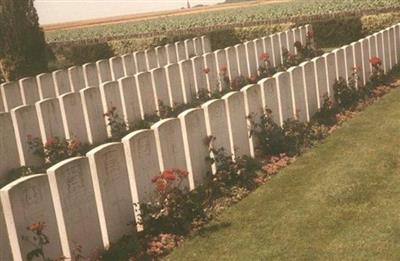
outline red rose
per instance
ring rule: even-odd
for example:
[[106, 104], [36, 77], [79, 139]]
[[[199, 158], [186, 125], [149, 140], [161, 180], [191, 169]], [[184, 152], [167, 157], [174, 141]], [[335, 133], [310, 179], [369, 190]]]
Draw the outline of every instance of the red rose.
[[378, 57], [373, 57], [369, 59], [369, 62], [374, 66], [383, 64], [382, 63], [382, 62], [380, 58]]

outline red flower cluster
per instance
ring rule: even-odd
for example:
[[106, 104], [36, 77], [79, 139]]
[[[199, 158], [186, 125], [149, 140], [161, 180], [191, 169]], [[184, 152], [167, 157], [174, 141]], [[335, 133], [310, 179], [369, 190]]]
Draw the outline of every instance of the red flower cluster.
[[267, 61], [269, 58], [269, 54], [265, 52], [263, 52], [260, 56], [260, 60], [265, 61]]
[[381, 59], [378, 57], [371, 57], [369, 60], [370, 64], [371, 62], [371, 65], [375, 66], [383, 64], [382, 63]]
[[312, 31], [308, 31], [307, 34], [307, 38], [310, 39], [314, 38], [314, 32]]
[[208, 68], [204, 68], [203, 71], [206, 75], [207, 74], [210, 72], [210, 69]]
[[164, 170], [159, 176], [155, 176], [152, 180], [152, 181], [155, 185], [158, 192], [162, 193], [166, 192], [166, 191], [175, 180], [182, 180], [182, 179], [187, 177], [188, 176], [188, 172], [184, 170], [177, 169], [173, 169], [171, 170]]
[[31, 224], [31, 225], [27, 227], [27, 231], [28, 230], [35, 233], [39, 235], [39, 233], [40, 235], [45, 227], [45, 223], [43, 222], [39, 222], [37, 223]]
[[228, 66], [224, 65], [220, 67], [220, 74], [225, 75], [227, 72], [227, 67]]

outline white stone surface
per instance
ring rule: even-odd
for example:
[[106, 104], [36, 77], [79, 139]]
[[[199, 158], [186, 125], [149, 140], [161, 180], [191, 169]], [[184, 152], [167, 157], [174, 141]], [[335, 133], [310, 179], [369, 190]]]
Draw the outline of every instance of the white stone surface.
[[49, 98], [40, 101], [35, 104], [38, 117], [42, 141], [45, 143], [52, 139], [57, 137], [61, 139], [65, 138], [65, 133], [61, 113], [59, 101], [57, 98]]
[[[283, 55], [284, 50], [290, 51], [289, 50], [289, 45], [286, 33], [284, 32], [280, 32], [278, 33], [277, 33], [279, 41], [280, 51], [281, 49], [281, 55]], [[274, 47], [275, 49], [275, 46]], [[282, 61], [283, 63], [283, 60]]]
[[167, 53], [167, 64], [177, 63], [178, 59], [177, 56], [177, 52], [174, 44], [168, 44], [165, 46]]
[[374, 34], [375, 35], [377, 51], [377, 55], [382, 61], [382, 66], [381, 66], [385, 73], [387, 73], [388, 70], [387, 65], [385, 54], [385, 50], [383, 33], [381, 32], [379, 32]]
[[323, 56], [325, 59], [325, 63], [327, 74], [327, 75], [328, 95], [333, 98], [334, 94], [333, 89], [334, 82], [336, 81], [337, 77], [336, 62], [336, 58], [335, 53], [331, 52], [323, 55]]
[[292, 95], [291, 93], [290, 74], [287, 72], [280, 72], [274, 75], [276, 79], [277, 85], [278, 91], [279, 89], [278, 96], [280, 100], [280, 117], [282, 121], [281, 124], [285, 121], [290, 118], [294, 118], [295, 114], [293, 103]]
[[184, 42], [186, 54], [187, 59], [189, 59], [195, 56], [196, 54], [193, 40], [191, 39], [186, 39]]
[[99, 81], [100, 84], [108, 81], [112, 81], [113, 80], [111, 70], [110, 64], [108, 59], [104, 59], [96, 62], [97, 69]]
[[264, 112], [264, 107], [262, 99], [263, 94], [260, 85], [256, 84], [252, 84], [244, 87], [241, 91], [244, 95], [245, 107], [245, 115], [252, 117], [247, 119], [247, 124], [248, 130], [247, 134], [250, 139], [250, 156], [255, 157], [255, 149], [257, 146], [257, 141], [255, 137], [251, 136], [251, 124], [250, 120], [260, 124], [260, 118]]
[[99, 78], [97, 70], [97, 67], [95, 63], [88, 63], [83, 65], [84, 76], [85, 84], [86, 87], [98, 87], [99, 85]]
[[110, 143], [104, 144], [88, 152], [87, 156], [89, 160], [91, 178], [94, 186], [94, 190], [101, 228], [103, 243], [106, 248], [110, 246], [110, 243], [115, 243], [125, 235], [129, 235], [134, 231], [133, 227], [129, 225], [134, 219], [134, 213], [130, 179], [129, 178], [123, 145], [119, 143]]
[[182, 127], [182, 131], [184, 139], [185, 157], [186, 157], [187, 169], [189, 173], [189, 180], [190, 188], [193, 189], [202, 183], [207, 173], [211, 170], [209, 165], [205, 158], [209, 155], [208, 144], [205, 143], [205, 139], [207, 138], [207, 133], [204, 114], [204, 110], [198, 108], [196, 109], [190, 109], [185, 111], [178, 116], [181, 122]]
[[53, 71], [53, 76], [55, 89], [55, 93], [56, 97], [61, 95], [72, 91], [71, 84], [69, 79], [68, 72], [67, 70], [58, 70], [54, 72]]
[[316, 79], [316, 84], [319, 98], [318, 99], [318, 108], [321, 108], [323, 104], [324, 100], [324, 98], [329, 96], [328, 76], [326, 68], [326, 61], [325, 57], [321, 56], [319, 57], [315, 57], [312, 61], [314, 64], [314, 68]]
[[237, 62], [239, 70], [239, 75], [243, 76], [244, 77], [249, 77], [250, 75], [248, 68], [247, 63], [246, 49], [244, 44], [236, 44], [235, 47]]
[[309, 121], [309, 113], [307, 103], [307, 95], [305, 87], [305, 81], [303, 73], [303, 66], [295, 66], [288, 69], [287, 71], [290, 75], [290, 82], [293, 100], [294, 102], [294, 109], [296, 113], [296, 116], [300, 121], [305, 122]]
[[79, 93], [66, 93], [59, 97], [59, 99], [61, 110], [62, 119], [65, 132], [65, 137], [68, 139], [75, 139], [79, 140], [82, 144], [89, 143], [89, 139], [87, 130], [85, 125], [85, 121], [81, 96]]
[[162, 67], [168, 64], [168, 60], [166, 47], [164, 46], [159, 46], [155, 48], [156, 55], [157, 59], [158, 67]]
[[245, 155], [250, 156], [250, 148], [248, 131], [247, 124], [245, 107], [244, 96], [242, 92], [232, 92], [223, 96], [222, 98], [225, 102], [226, 109], [227, 113], [229, 134], [231, 145], [231, 153], [238, 156]]
[[207, 79], [205, 71], [205, 64], [204, 57], [202, 56], [197, 56], [192, 58], [191, 58], [193, 69], [194, 76], [196, 87], [196, 91], [197, 93], [201, 92], [208, 91], [208, 86]]
[[82, 66], [75, 66], [68, 68], [68, 73], [72, 91], [77, 92], [78, 92], [86, 86], [85, 83], [85, 79], [84, 75], [83, 68]]
[[41, 100], [47, 98], [51, 98], [56, 96], [55, 88], [54, 84], [53, 75], [50, 73], [43, 73], [36, 76], [39, 90], [39, 95]]
[[121, 56], [123, 64], [124, 74], [126, 76], [133, 76], [137, 71], [135, 62], [135, 58], [132, 52]]
[[287, 42], [287, 47], [290, 53], [294, 54], [295, 52], [294, 44], [295, 40], [294, 39], [294, 35], [292, 31], [293, 30], [288, 30], [284, 32], [286, 36]]
[[178, 61], [182, 61], [188, 59], [187, 54], [186, 56], [186, 51], [184, 42], [178, 41], [180, 42], [176, 42], [175, 45], [177, 56]]
[[122, 78], [118, 80], [119, 84], [120, 91], [122, 104], [123, 113], [125, 122], [127, 122], [129, 126], [134, 126], [137, 122], [141, 120], [141, 114], [139, 97], [136, 82], [135, 76], [128, 76]]
[[[216, 66], [218, 75], [218, 79], [219, 89], [221, 91], [224, 89], [229, 88], [229, 83], [225, 82], [223, 78], [226, 77], [228, 77], [230, 81], [226, 53], [224, 49], [219, 49], [214, 52], [215, 57], [216, 61]], [[225, 71], [225, 76], [223, 76], [223, 71]]]
[[314, 64], [312, 61], [308, 61], [301, 64], [299, 65], [301, 66], [303, 70], [303, 74], [305, 90], [306, 95], [307, 99], [309, 117], [308, 120], [312, 119], [311, 118], [318, 110], [320, 102], [319, 99], [319, 90], [317, 85]]
[[89, 143], [92, 144], [97, 144], [103, 142], [107, 139], [107, 132], [105, 123], [104, 118], [104, 113], [102, 105], [102, 101], [100, 91], [100, 89], [96, 87], [86, 88], [81, 90], [80, 93], [83, 106], [84, 115], [85, 119], [85, 125], [88, 133]]
[[[35, 249], [32, 243], [35, 233], [28, 231], [26, 227], [39, 222], [45, 222], [45, 228], [44, 232], [49, 239], [49, 244], [44, 245], [43, 250], [47, 258], [56, 259], [63, 255], [59, 238], [59, 232], [57, 226], [56, 217], [47, 176], [43, 174], [29, 176], [23, 177], [7, 185], [0, 190], [0, 195], [2, 203], [4, 207], [5, 221], [7, 225], [9, 237], [12, 243], [13, 260], [24, 260], [29, 252]], [[22, 238], [27, 237], [29, 241]]]
[[157, 108], [154, 91], [152, 87], [152, 83], [151, 74], [150, 72], [144, 72], [135, 75], [136, 79], [137, 88], [139, 96], [140, 105], [142, 118], [144, 119], [146, 116], [155, 114], [157, 110]]
[[[344, 79], [348, 80], [353, 77], [352, 75], [355, 64], [354, 60], [354, 56], [353, 49], [351, 45], [347, 45], [341, 48], [342, 50], [343, 48], [345, 59], [346, 74], [346, 78]], [[339, 68], [340, 64], [338, 64], [338, 66]]]
[[82, 256], [89, 256], [101, 249], [103, 245], [95, 197], [90, 171], [88, 159], [84, 157], [75, 157], [61, 162], [53, 166], [46, 171], [50, 182], [50, 187], [54, 205], [63, 253], [64, 256], [70, 257], [73, 250], [77, 244], [82, 245]]
[[[0, 260], [11, 260], [13, 259], [11, 250], [10, 241], [9, 237], [8, 236], [7, 228], [5, 223], [3, 207], [0, 199], [0, 231], [2, 231], [2, 233], [0, 233]], [[19, 258], [22, 260], [22, 257]]]
[[198, 56], [202, 56], [200, 55], [204, 54], [203, 46], [202, 45], [202, 41], [200, 37], [196, 37], [194, 38], [193, 39], [194, 46], [195, 52], [195, 54]]
[[211, 44], [210, 40], [208, 36], [201, 36], [202, 44], [204, 53], [212, 52]]
[[368, 80], [371, 74], [371, 66], [369, 62], [370, 56], [371, 58], [369, 51], [369, 43], [367, 39], [365, 38], [364, 38], [359, 41], [359, 42], [361, 46], [362, 54], [362, 71], [364, 82], [364, 86]]
[[147, 70], [150, 70], [158, 67], [158, 64], [157, 57], [155, 49], [146, 49], [145, 52], [147, 68]]
[[20, 90], [18, 83], [18, 82], [13, 81], [15, 82], [7, 82], [0, 85], [0, 91], [3, 103], [4, 109], [6, 112], [10, 110], [23, 104], [22, 96]]
[[167, 80], [166, 71], [164, 67], [160, 68], [158, 68], [151, 70], [152, 82], [153, 89], [155, 94], [155, 99], [157, 102], [157, 110], [161, 110], [159, 109], [161, 103], [166, 106], [170, 107], [174, 106], [173, 105], [172, 99]]
[[217, 68], [216, 61], [214, 53], [207, 53], [203, 55], [205, 64], [205, 68], [207, 68], [208, 72], [206, 75], [208, 86], [208, 90], [212, 93], [219, 90], [218, 70]]
[[[184, 144], [182, 132], [181, 123], [178, 118], [171, 118], [162, 120], [154, 124], [151, 128], [154, 132], [155, 137], [156, 141], [159, 164], [161, 170], [172, 170], [174, 169], [187, 170], [186, 160], [184, 148]], [[187, 187], [189, 186], [188, 180], [184, 180], [183, 184]]]
[[227, 60], [227, 68], [229, 76], [231, 82], [235, 80], [235, 78], [239, 76], [239, 67], [237, 61], [237, 56], [236, 51], [234, 47], [227, 47], [225, 49]]
[[0, 183], [4, 179], [6, 174], [11, 170], [19, 167], [19, 158], [17, 146], [16, 141], [15, 131], [13, 126], [10, 113], [5, 113], [0, 113], [0, 161], [1, 162], [0, 167]]
[[336, 74], [336, 78], [338, 79], [341, 78], [345, 80], [346, 80], [347, 75], [346, 71], [347, 69], [345, 60], [345, 56], [344, 49], [340, 48], [332, 51], [334, 53], [335, 57]]
[[26, 105], [17, 107], [11, 110], [12, 123], [15, 131], [16, 138], [16, 142], [21, 166], [40, 166], [44, 163], [42, 159], [36, 155], [34, 155], [28, 143], [28, 137], [37, 138], [41, 138], [38, 116], [34, 105]]
[[194, 72], [193, 70], [192, 61], [190, 60], [179, 61], [179, 66], [182, 85], [184, 89], [184, 97], [185, 103], [189, 103], [193, 100], [191, 99], [196, 96], [196, 85], [194, 77]]
[[249, 77], [256, 77], [258, 74], [257, 59], [258, 61], [256, 54], [256, 48], [254, 42], [255, 41], [249, 41], [244, 43], [246, 51], [247, 66], [248, 66]]
[[393, 68], [397, 63], [397, 45], [395, 35], [395, 31], [394, 27], [389, 27], [391, 28], [388, 28], [389, 37], [390, 55], [391, 68]]
[[359, 42], [355, 42], [351, 44], [354, 56], [354, 68], [356, 68], [359, 79], [359, 80], [357, 83], [357, 88], [362, 87], [358, 85], [363, 85], [364, 81], [364, 74], [362, 70], [363, 66], [363, 60], [361, 43]]
[[146, 56], [144, 52], [145, 51], [137, 51], [139, 52], [134, 52], [135, 64], [136, 69], [137, 69], [136, 73], [144, 72], [148, 70], [147, 67]]
[[[123, 114], [122, 102], [121, 95], [118, 82], [116, 81], [111, 81], [101, 84], [100, 88], [101, 100], [102, 98], [103, 113], [105, 113], [110, 112], [114, 107], [115, 109], [114, 113], [115, 117], [118, 115], [119, 120], [123, 120], [126, 117]], [[109, 138], [110, 137], [112, 137], [112, 133], [111, 126], [107, 126], [107, 130]], [[104, 117], [105, 124], [108, 125], [109, 120], [108, 117]]]
[[[274, 50], [273, 45], [273, 38], [272, 36], [262, 37], [264, 45], [264, 50], [267, 55], [269, 55], [269, 60], [273, 66], [275, 66], [280, 63], [280, 55], [279, 48], [277, 48], [277, 51]], [[280, 42], [276, 42], [277, 44]], [[259, 59], [261, 58], [259, 57], [258, 57]]]
[[[271, 35], [271, 40], [273, 53], [274, 61], [274, 66], [276, 67], [282, 64], [283, 59], [282, 56], [282, 49], [281, 42], [280, 38], [278, 34], [275, 34]], [[266, 47], [266, 51], [268, 52], [268, 50]]]
[[171, 92], [171, 97], [172, 103], [174, 106], [185, 103], [185, 90], [182, 84], [180, 72], [179, 64], [175, 63], [176, 64], [170, 64], [165, 67], [168, 88]]
[[257, 69], [258, 69], [260, 65], [263, 61], [262, 62], [260, 58], [261, 56], [265, 51], [264, 48], [264, 43], [262, 39], [260, 38], [253, 40], [254, 41], [255, 49], [255, 53], [256, 63]]
[[384, 65], [386, 69], [386, 73], [390, 71], [392, 67], [391, 60], [391, 46], [389, 34], [389, 30], [387, 29], [385, 29], [381, 31], [382, 33], [382, 38], [384, 50]]
[[117, 56], [110, 58], [109, 63], [110, 61], [111, 72], [112, 78], [114, 81], [125, 76], [123, 60], [121, 56]]
[[159, 175], [161, 170], [159, 164], [156, 142], [154, 132], [153, 130], [140, 130], [129, 134], [122, 139], [127, 163], [127, 167], [130, 179], [133, 186], [132, 193], [133, 202], [137, 203], [138, 202], [144, 203], [155, 199], [156, 193], [154, 184], [152, 182], [152, 178]]
[[30, 78], [24, 78], [19, 80], [21, 94], [22, 96], [23, 104], [26, 105], [34, 104], [35, 102], [40, 100], [38, 85], [37, 86], [36, 78], [32, 77], [28, 77]]
[[264, 109], [268, 109], [272, 111], [272, 116], [275, 123], [279, 125], [282, 125], [283, 121], [281, 117], [280, 109], [281, 105], [280, 104], [279, 91], [275, 77], [271, 77], [263, 79], [257, 83], [261, 86], [262, 95], [263, 107]]

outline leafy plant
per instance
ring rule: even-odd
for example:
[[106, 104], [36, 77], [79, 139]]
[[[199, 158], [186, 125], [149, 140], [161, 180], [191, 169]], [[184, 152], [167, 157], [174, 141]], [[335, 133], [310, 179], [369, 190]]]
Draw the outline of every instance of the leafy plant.
[[128, 129], [127, 125], [124, 120], [120, 118], [119, 114], [117, 112], [116, 107], [112, 107], [109, 111], [104, 114], [104, 118], [105, 116], [107, 120], [107, 125], [111, 130], [111, 134], [113, 139], [115, 140], [119, 140], [128, 133]]
[[350, 82], [348, 86], [347, 82], [342, 78], [339, 78], [339, 80], [336, 80], [333, 87], [334, 93], [334, 97], [338, 107], [342, 109], [349, 109], [355, 106], [359, 99], [359, 94], [354, 84], [354, 82]]

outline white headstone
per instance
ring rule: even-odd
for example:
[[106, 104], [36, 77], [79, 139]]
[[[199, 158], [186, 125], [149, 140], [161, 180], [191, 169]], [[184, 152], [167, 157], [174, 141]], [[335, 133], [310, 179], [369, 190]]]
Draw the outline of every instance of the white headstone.
[[224, 49], [219, 49], [214, 52], [216, 61], [216, 65], [218, 77], [218, 83], [220, 92], [221, 90], [229, 88], [229, 82], [226, 82], [224, 78], [227, 77], [230, 81], [229, 76], [229, 74], [226, 53]]
[[370, 55], [369, 59], [373, 57], [376, 57], [378, 55], [377, 50], [376, 41], [376, 37], [373, 35], [369, 35], [371, 36], [367, 36], [366, 39], [368, 40], [369, 46], [369, 55]]
[[134, 228], [128, 225], [134, 220], [133, 200], [132, 199], [131, 184], [128, 173], [123, 145], [119, 143], [110, 143], [104, 144], [88, 152], [87, 156], [89, 160], [91, 174], [99, 217], [102, 234], [103, 243], [106, 248], [110, 246], [110, 243], [115, 243], [125, 235], [132, 234]]
[[51, 98], [56, 96], [55, 88], [54, 84], [53, 75], [50, 73], [43, 73], [36, 76], [39, 89], [39, 91], [40, 99]]
[[268, 78], [263, 79], [257, 83], [261, 86], [262, 95], [263, 107], [263, 108], [271, 110], [273, 119], [276, 124], [281, 125], [283, 121], [281, 117], [280, 110], [280, 104], [279, 91], [275, 77], [270, 77]]
[[319, 92], [318, 87], [316, 81], [316, 75], [315, 71], [314, 64], [311, 60], [307, 62], [303, 62], [300, 66], [303, 70], [304, 84], [306, 91], [307, 98], [308, 108], [309, 117], [308, 120], [318, 111], [319, 97]]
[[292, 90], [292, 96], [294, 100], [295, 109], [296, 115], [300, 121], [305, 122], [309, 121], [309, 114], [307, 100], [307, 96], [304, 83], [305, 81], [303, 73], [303, 67], [305, 66], [295, 66], [290, 68], [286, 71], [290, 74], [290, 83]]
[[133, 54], [134, 53], [127, 53], [129, 54], [122, 55], [122, 60], [123, 64], [124, 74], [126, 76], [133, 76], [137, 71], [135, 62], [135, 58]]
[[[102, 100], [103, 110], [104, 113], [110, 112], [111, 110], [115, 109], [115, 115], [116, 113], [121, 121], [125, 118], [123, 114], [123, 110], [122, 106], [121, 95], [118, 82], [116, 81], [109, 81], [111, 82], [106, 82], [100, 85], [100, 92]], [[108, 134], [109, 138], [110, 136], [111, 138], [112, 134], [111, 126], [107, 126]], [[104, 117], [105, 124], [107, 125], [109, 119], [106, 117]]]
[[258, 74], [257, 59], [258, 61], [256, 54], [256, 47], [254, 43], [254, 41], [249, 41], [244, 43], [246, 51], [247, 64], [248, 68], [249, 76], [252, 77], [256, 77]]
[[358, 84], [360, 84], [362, 85], [364, 81], [364, 75], [362, 70], [363, 66], [363, 60], [361, 43], [359, 42], [355, 42], [351, 44], [352, 50], [353, 48], [354, 60], [354, 68], [357, 72], [358, 76], [360, 79], [361, 80], [357, 83], [357, 87], [359, 87]]
[[193, 40], [191, 39], [186, 39], [184, 42], [185, 46], [186, 54], [187, 59], [189, 59], [195, 56], [196, 54]]
[[226, 152], [230, 153], [231, 148], [231, 144], [228, 131], [228, 120], [226, 112], [225, 101], [221, 99], [215, 99], [208, 101], [201, 106], [204, 110], [207, 133], [207, 137], [208, 136], [216, 137], [212, 144], [215, 149], [223, 148]]
[[287, 40], [287, 47], [289, 52], [293, 54], [295, 53], [294, 42], [295, 42], [294, 38], [294, 34], [293, 34], [292, 30], [288, 30], [284, 32], [286, 36]]
[[194, 77], [196, 85], [196, 90], [198, 94], [201, 91], [207, 91], [208, 89], [207, 79], [206, 74], [206, 70], [204, 58], [203, 56], [197, 56], [192, 58], [191, 58], [193, 69]]
[[123, 61], [122, 57], [118, 56], [110, 58], [109, 62], [110, 62], [112, 78], [115, 81], [125, 76]]
[[367, 39], [365, 37], [363, 40], [362, 38], [359, 42], [361, 46], [362, 54], [362, 73], [364, 81], [363, 84], [365, 85], [367, 81], [368, 81], [371, 74], [371, 66], [369, 62], [370, 57], [369, 50], [369, 44]]
[[83, 157], [75, 157], [61, 162], [53, 166], [46, 171], [49, 178], [52, 197], [53, 199], [62, 248], [64, 256], [71, 257], [72, 252], [77, 245], [82, 246], [82, 256], [89, 256], [101, 249], [103, 245], [95, 197], [90, 171], [88, 159]]
[[[157, 146], [158, 158], [161, 171], [162, 170], [172, 170], [174, 169], [187, 170], [186, 160], [185, 155], [183, 138], [181, 124], [180, 120], [177, 118], [170, 118], [158, 122], [151, 127], [154, 132]], [[189, 183], [186, 181], [183, 183], [188, 187]]]
[[139, 96], [140, 105], [142, 118], [145, 118], [146, 115], [153, 115], [155, 114], [157, 110], [157, 106], [155, 98], [154, 89], [153, 91], [152, 84], [151, 73], [149, 72], [144, 72], [135, 75], [136, 79], [137, 88]]
[[[300, 42], [301, 44], [301, 32], [299, 28], [295, 28], [293, 29], [292, 30], [293, 35], [294, 39], [294, 42]], [[295, 47], [294, 50], [297, 55], [297, 51]]]
[[146, 56], [144, 52], [145, 51], [139, 51], [134, 53], [135, 61], [135, 66], [137, 70], [136, 73], [144, 72], [148, 70], [147, 67]]
[[318, 102], [318, 108], [321, 108], [323, 104], [324, 98], [328, 96], [329, 91], [327, 90], [329, 89], [328, 84], [328, 77], [325, 63], [325, 57], [321, 56], [313, 59], [311, 60], [314, 64], [314, 69], [315, 71], [317, 88], [319, 97]]
[[112, 77], [110, 63], [108, 59], [104, 59], [96, 62], [97, 69], [98, 73], [98, 77], [100, 81], [100, 84], [108, 81], [112, 81]]
[[136, 82], [135, 76], [128, 76], [118, 80], [121, 96], [123, 115], [125, 116], [124, 120], [128, 123], [128, 125], [132, 126], [141, 119], [141, 115], [139, 97]]
[[170, 64], [165, 67], [167, 80], [168, 88], [171, 92], [171, 96], [173, 106], [185, 103], [185, 99], [184, 96], [185, 90], [182, 84], [180, 72], [179, 64], [175, 63], [176, 64]]
[[12, 121], [10, 113], [0, 113], [0, 161], [1, 162], [0, 167], [0, 183], [4, 179], [6, 175], [11, 170], [19, 167], [19, 157], [16, 140], [15, 131], [13, 127]]
[[157, 58], [158, 66], [158, 67], [162, 67], [168, 64], [168, 60], [166, 47], [164, 46], [159, 46], [155, 48]]
[[226, 109], [227, 113], [229, 135], [231, 143], [231, 153], [238, 156], [243, 155], [250, 156], [250, 150], [248, 130], [247, 124], [245, 107], [244, 96], [242, 92], [232, 92], [223, 96], [222, 98], [225, 102]]
[[155, 49], [146, 49], [145, 52], [146, 62], [147, 66], [147, 70], [150, 70], [158, 67], [158, 64], [157, 57]]
[[210, 40], [208, 36], [203, 36], [201, 37], [202, 41], [202, 42], [204, 53], [212, 52], [211, 44]]
[[384, 39], [382, 31], [374, 34], [375, 36], [377, 52], [378, 55], [377, 55], [382, 61], [382, 68], [386, 74], [387, 72], [387, 64], [385, 54]]
[[239, 44], [235, 45], [236, 54], [237, 58], [237, 62], [239, 70], [239, 74], [244, 77], [250, 77], [250, 73], [248, 69], [246, 55], [246, 49], [244, 44]]
[[203, 55], [205, 63], [205, 68], [206, 68], [208, 72], [206, 74], [208, 84], [208, 88], [211, 93], [212, 93], [219, 90], [218, 71], [216, 63], [216, 61], [214, 53], [207, 53]]
[[55, 88], [55, 92], [56, 96], [59, 96], [65, 93], [71, 92], [72, 91], [71, 84], [69, 79], [68, 72], [67, 70], [58, 70], [54, 72], [53, 71], [53, 76]]
[[44, 143], [47, 142], [53, 138], [57, 137], [61, 139], [65, 137], [65, 133], [61, 113], [59, 101], [57, 98], [49, 98], [40, 101], [35, 104], [38, 116], [41, 135], [42, 140]]
[[107, 139], [107, 132], [105, 123], [104, 118], [104, 113], [102, 105], [102, 101], [100, 91], [100, 89], [96, 87], [86, 88], [81, 90], [80, 93], [83, 106], [84, 115], [85, 119], [85, 125], [88, 133], [89, 143], [92, 144], [97, 144], [103, 142]]
[[177, 55], [177, 51], [174, 44], [167, 44], [165, 47], [167, 51], [168, 63], [168, 64], [177, 63], [178, 61]]
[[186, 56], [186, 51], [184, 42], [178, 41], [180, 42], [176, 42], [175, 45], [177, 56], [178, 61], [182, 61], [188, 59], [187, 54]]
[[85, 121], [82, 102], [80, 93], [67, 93], [59, 97], [62, 119], [64, 127], [66, 139], [76, 139], [80, 141], [80, 142], [84, 144], [89, 142], [89, 139], [87, 129], [85, 125]]
[[264, 112], [264, 108], [262, 98], [263, 94], [260, 85], [256, 84], [252, 84], [244, 87], [241, 91], [244, 95], [245, 107], [245, 115], [248, 117], [250, 116], [251, 118], [247, 118], [248, 133], [248, 137], [250, 137], [250, 152], [252, 157], [255, 157], [255, 150], [257, 143], [256, 139], [251, 135], [251, 121], [255, 121], [256, 123], [260, 123], [260, 118]]
[[69, 78], [71, 85], [71, 89], [75, 92], [79, 92], [81, 89], [85, 88], [85, 81], [84, 74], [82, 66], [73, 66], [68, 69]]
[[400, 50], [399, 52], [400, 44], [400, 25], [398, 24], [394, 26], [395, 34], [396, 50], [397, 50], [396, 54], [398, 55], [396, 55], [397, 59], [396, 57], [397, 64], [400, 60]]
[[234, 47], [227, 47], [225, 49], [227, 60], [227, 68], [229, 76], [229, 78], [231, 82], [235, 80], [239, 75], [239, 69], [237, 61], [237, 56], [236, 51]]
[[99, 85], [99, 77], [97, 71], [97, 67], [95, 63], [88, 63], [83, 65], [84, 76], [85, 84], [86, 87], [98, 87]]
[[280, 99], [280, 117], [282, 121], [281, 124], [285, 121], [290, 118], [294, 118], [295, 114], [292, 97], [291, 90], [290, 76], [288, 72], [280, 72], [276, 74], [275, 73], [274, 78], [276, 78], [278, 90], [278, 95]]
[[354, 58], [354, 54], [353, 49], [351, 45], [347, 45], [341, 48], [342, 49], [343, 49], [345, 56], [346, 73], [346, 77], [345, 79], [347, 80], [352, 77], [353, 70], [355, 65]]
[[168, 88], [168, 84], [167, 80], [166, 71], [164, 67], [160, 68], [159, 68], [151, 70], [152, 82], [153, 89], [155, 94], [155, 98], [157, 102], [157, 110], [161, 109], [159, 108], [161, 103], [166, 106], [172, 107], [173, 105], [172, 98], [170, 94], [170, 90]]
[[337, 78], [336, 61], [335, 53], [331, 52], [323, 55], [323, 56], [325, 59], [325, 65], [327, 73], [327, 77], [328, 93], [329, 96], [332, 97], [334, 96], [333, 86]]
[[195, 52], [197, 56], [202, 56], [200, 55], [204, 54], [203, 45], [202, 47], [202, 42], [201, 38], [197, 37], [196, 36], [193, 40]]
[[[279, 49], [278, 48], [278, 52], [275, 52], [273, 46], [272, 40], [273, 40], [272, 36], [266, 36], [268, 37], [263, 37], [264, 50], [266, 54], [270, 57], [269, 59], [272, 65], [275, 66], [280, 63], [279, 53]], [[258, 59], [260, 60], [261, 57], [259, 55]], [[279, 63], [278, 61], [279, 59]]]
[[8, 111], [23, 104], [22, 96], [20, 90], [20, 86], [19, 88], [18, 82], [7, 82], [0, 85], [0, 90], [3, 101], [4, 110], [7, 112]]
[[384, 64], [386, 69], [386, 73], [390, 71], [392, 67], [391, 60], [391, 46], [389, 34], [389, 30], [387, 28], [380, 32], [382, 32], [382, 38], [384, 50]]
[[43, 245], [43, 251], [47, 258], [56, 259], [63, 256], [59, 234], [49, 183], [47, 176], [43, 174], [29, 176], [23, 177], [7, 185], [0, 190], [0, 195], [2, 203], [4, 207], [5, 221], [7, 225], [13, 253], [13, 260], [25, 260], [29, 252], [35, 250], [35, 246], [30, 242], [37, 242], [32, 239], [36, 236], [36, 232], [28, 231], [27, 227], [40, 222], [44, 223], [45, 228], [43, 233], [48, 237], [50, 243]]
[[345, 80], [347, 80], [347, 75], [346, 70], [347, 70], [346, 66], [344, 49], [343, 48], [339, 48], [332, 51], [334, 53], [335, 57], [336, 74], [336, 78], [338, 79], [341, 78]]
[[[285, 50], [289, 51], [289, 45], [286, 33], [284, 32], [280, 32], [276, 35], [278, 35], [279, 42], [281, 53], [281, 55], [283, 55], [283, 51]], [[275, 46], [274, 47], [275, 49]], [[282, 61], [283, 63], [283, 60]]]
[[[264, 47], [264, 43], [262, 39], [260, 38], [253, 40], [254, 41], [255, 49], [255, 55], [257, 66], [257, 70], [262, 62], [260, 58], [263, 53], [265, 52]], [[270, 53], [269, 55], [271, 55]]]
[[196, 108], [198, 109], [190, 109], [185, 111], [181, 113], [178, 117], [181, 121], [185, 152], [186, 161], [187, 165], [187, 170], [189, 173], [189, 180], [190, 188], [193, 189], [203, 182], [206, 174], [210, 171], [210, 167], [206, 160], [209, 155], [208, 144], [205, 143], [205, 139], [207, 138], [207, 133], [205, 121], [204, 113], [203, 109]]
[[185, 103], [189, 103], [193, 100], [191, 99], [196, 96], [196, 83], [194, 77], [194, 73], [193, 69], [192, 62], [191, 60], [184, 60], [179, 62], [179, 66], [182, 85], [184, 90], [184, 99]]
[[140, 130], [131, 133], [124, 137], [122, 140], [126, 157], [127, 167], [130, 179], [133, 181], [134, 186], [132, 190], [133, 194], [132, 198], [134, 203], [140, 202], [142, 203], [150, 201], [154, 199], [156, 195], [155, 187], [151, 179], [159, 175], [161, 170], [159, 164], [156, 142], [154, 132], [153, 130]]
[[397, 63], [397, 45], [395, 35], [395, 30], [393, 26], [388, 29], [389, 33], [389, 42], [390, 48], [391, 68], [393, 68]]
[[19, 81], [21, 94], [22, 96], [23, 104], [26, 105], [34, 104], [35, 102], [40, 100], [39, 91], [38, 84], [37, 86], [36, 78], [32, 77], [28, 77], [30, 78], [24, 78], [20, 80]]
[[43, 165], [43, 159], [33, 153], [28, 143], [29, 139], [41, 138], [38, 116], [34, 105], [26, 105], [17, 107], [11, 110], [12, 123], [15, 131], [16, 138], [16, 142], [21, 166], [33, 166], [37, 167]]
[[305, 45], [306, 43], [307, 35], [307, 31], [306, 26], [301, 26], [299, 27], [301, 40], [302, 45]]
[[[283, 63], [282, 53], [282, 49], [281, 42], [280, 38], [278, 34], [274, 34], [270, 36], [271, 38], [272, 46], [274, 61], [274, 66], [276, 67]], [[267, 45], [266, 47], [266, 51], [268, 52]]]

